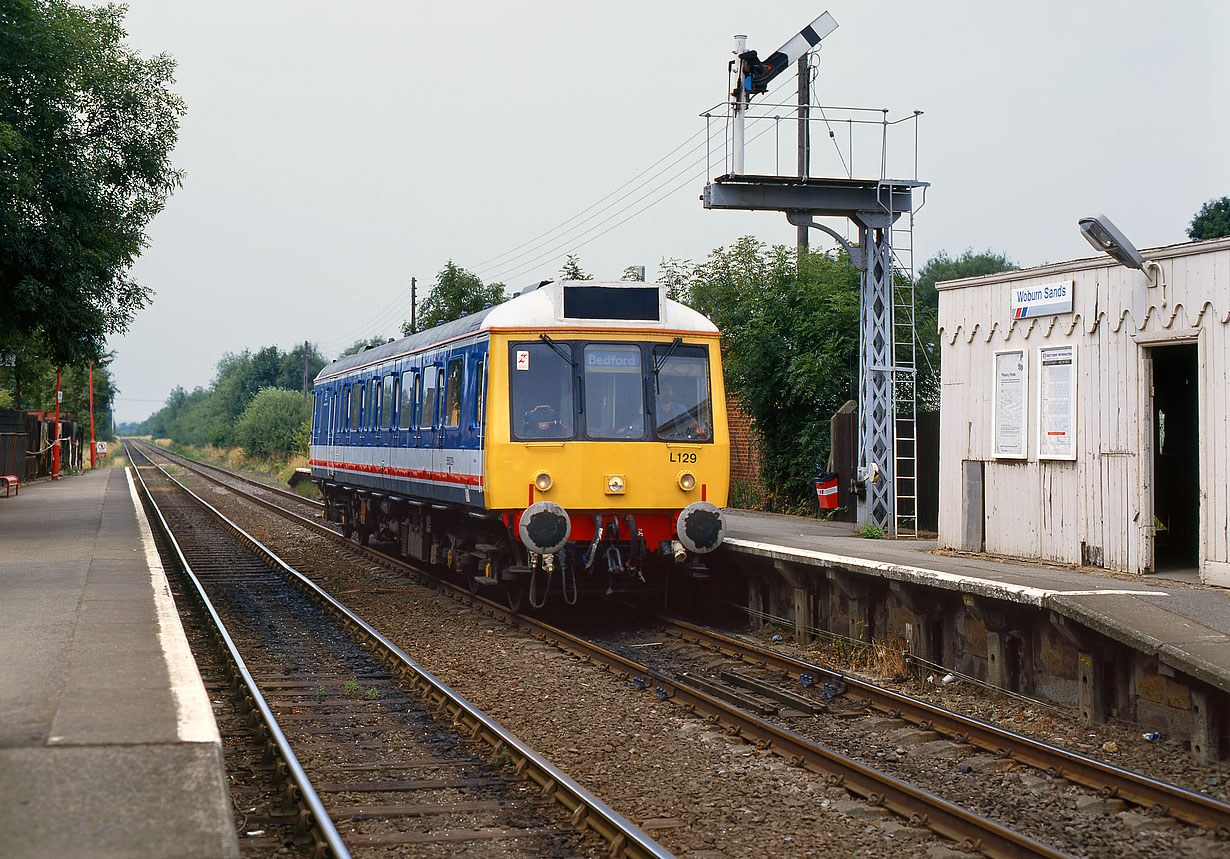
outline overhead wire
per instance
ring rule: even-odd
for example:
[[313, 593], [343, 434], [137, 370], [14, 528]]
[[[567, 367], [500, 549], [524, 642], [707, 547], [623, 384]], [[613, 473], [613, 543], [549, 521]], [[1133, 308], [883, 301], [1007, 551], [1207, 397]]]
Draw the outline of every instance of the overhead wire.
[[[519, 278], [548, 260], [559, 257], [562, 250], [570, 247], [577, 248], [588, 244], [676, 193], [690, 182], [708, 174], [708, 142], [719, 133], [725, 133], [726, 129], [719, 125], [717, 131], [710, 130], [704, 143], [706, 152], [652, 187], [646, 189], [643, 185], [638, 189], [622, 194], [584, 220], [571, 225], [574, 229], [581, 227], [634, 194], [639, 194], [630, 202], [578, 234], [571, 231], [548, 241], [549, 248], [542, 251], [528, 261], [515, 267], [511, 265], [514, 260], [521, 259], [538, 250], [525, 251], [510, 259], [505, 267], [497, 269], [485, 279], [490, 282], [504, 282]], [[615, 219], [666, 186], [677, 180], [702, 161], [707, 162], [704, 170], [688, 174], [682, 183], [597, 235], [578, 243], [584, 237]], [[653, 175], [651, 179], [657, 178], [701, 148], [700, 143]], [[764, 129], [752, 137], [752, 142], [765, 134], [772, 126], [767, 124]], [[776, 95], [790, 79], [784, 79], [769, 97]], [[692, 135], [689, 141], [694, 139], [699, 135]], [[642, 171], [638, 176], [643, 176], [647, 171]], [[620, 188], [626, 187], [630, 183], [624, 183]], [[672, 154], [682, 148], [676, 147]]]

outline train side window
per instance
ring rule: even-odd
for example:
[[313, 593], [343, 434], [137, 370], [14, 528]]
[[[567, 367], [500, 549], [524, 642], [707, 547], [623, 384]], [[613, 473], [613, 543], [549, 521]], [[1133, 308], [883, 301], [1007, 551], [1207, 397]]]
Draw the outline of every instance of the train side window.
[[351, 393], [349, 415], [349, 429], [352, 431], [357, 430], [359, 426], [359, 417], [361, 410], [361, 405], [362, 393], [364, 389], [363, 384], [359, 382], [356, 382], [351, 384]]
[[664, 440], [712, 441], [712, 410], [709, 383], [709, 372], [706, 349], [698, 346], [662, 346], [654, 346], [655, 396], [654, 412], [657, 437]]
[[641, 439], [645, 431], [641, 350], [637, 345], [600, 343], [586, 345], [584, 366], [585, 396], [584, 405], [587, 437], [603, 439]]
[[397, 380], [395, 375], [389, 375], [383, 379], [383, 387], [381, 413], [381, 428], [386, 429], [393, 427], [394, 409], [395, 409]]
[[437, 393], [439, 376], [438, 370], [433, 364], [424, 368], [423, 375], [422, 404], [420, 411], [420, 427], [424, 429], [434, 428], [436, 421], [436, 410], [438, 399]]
[[403, 429], [411, 428], [413, 421], [413, 409], [414, 375], [413, 371], [406, 371], [401, 374], [399, 405], [400, 412], [399, 417], [399, 426]]
[[444, 423], [446, 427], [455, 428], [460, 426], [461, 418], [462, 391], [463, 381], [463, 359], [457, 358], [449, 361], [445, 384], [445, 394]]

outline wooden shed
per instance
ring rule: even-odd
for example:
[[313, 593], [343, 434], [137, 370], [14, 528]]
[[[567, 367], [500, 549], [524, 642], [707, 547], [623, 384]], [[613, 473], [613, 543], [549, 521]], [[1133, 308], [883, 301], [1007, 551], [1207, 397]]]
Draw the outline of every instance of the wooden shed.
[[939, 306], [942, 364], [939, 540], [942, 547], [1139, 573], [1197, 569], [1204, 583], [1230, 585], [1230, 239], [1179, 244], [1142, 251], [1154, 278], [1103, 256], [939, 284]]

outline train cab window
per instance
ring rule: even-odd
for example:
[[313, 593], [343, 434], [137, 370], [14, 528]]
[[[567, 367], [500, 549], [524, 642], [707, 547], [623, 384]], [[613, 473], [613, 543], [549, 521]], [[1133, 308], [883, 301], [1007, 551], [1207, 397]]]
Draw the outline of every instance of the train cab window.
[[666, 440], [708, 441], [712, 439], [712, 408], [710, 395], [707, 353], [703, 347], [689, 346], [655, 346], [654, 359], [656, 389], [654, 409], [657, 438]]
[[638, 439], [644, 437], [645, 425], [644, 389], [640, 346], [633, 345], [599, 343], [586, 345], [584, 366], [586, 433], [588, 437], [602, 439]]
[[434, 427], [436, 422], [436, 411], [438, 400], [438, 391], [439, 372], [435, 366], [429, 366], [423, 369], [422, 404], [420, 411], [420, 427], [424, 429], [430, 429]]
[[365, 386], [362, 382], [357, 382], [352, 385], [351, 392], [351, 396], [350, 417], [349, 426], [351, 430], [357, 430], [360, 425], [360, 417], [362, 410], [362, 406], [363, 394], [365, 390]]
[[539, 342], [529, 343], [515, 343], [510, 345], [511, 405], [511, 429], [513, 438], [524, 440], [573, 438], [574, 416], [573, 383], [571, 344], [556, 341], [552, 344]]
[[445, 427], [455, 428], [460, 426], [463, 376], [463, 360], [458, 358], [449, 361], [446, 377], [444, 399], [445, 406], [443, 415]]
[[393, 425], [394, 409], [396, 401], [396, 376], [390, 375], [384, 378], [382, 385], [381, 424], [382, 429], [390, 429]]
[[414, 371], [406, 371], [401, 374], [399, 405], [399, 427], [406, 430], [412, 426], [415, 386]]

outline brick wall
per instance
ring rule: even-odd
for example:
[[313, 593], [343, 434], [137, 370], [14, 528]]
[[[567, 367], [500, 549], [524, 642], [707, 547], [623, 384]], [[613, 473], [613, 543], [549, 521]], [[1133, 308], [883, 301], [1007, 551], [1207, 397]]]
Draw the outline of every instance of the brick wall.
[[761, 462], [759, 436], [753, 425], [751, 416], [736, 397], [732, 394], [727, 394], [727, 413], [730, 436], [731, 460], [730, 467], [732, 492], [731, 505], [736, 506], [735, 491], [741, 486], [755, 497], [763, 498], [768, 492], [761, 476]]

